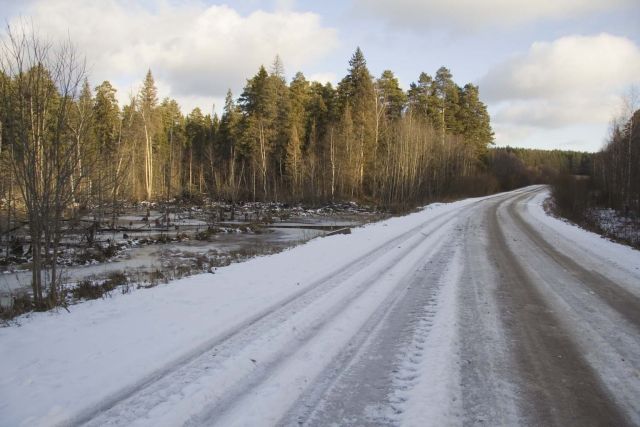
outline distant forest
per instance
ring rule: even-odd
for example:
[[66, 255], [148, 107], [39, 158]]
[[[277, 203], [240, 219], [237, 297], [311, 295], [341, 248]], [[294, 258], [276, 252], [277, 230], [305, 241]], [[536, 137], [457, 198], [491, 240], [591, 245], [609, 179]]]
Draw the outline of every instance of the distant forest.
[[545, 150], [507, 147], [490, 149], [485, 162], [487, 169], [492, 177], [496, 179], [497, 190], [509, 190], [533, 184], [548, 184], [554, 182], [559, 175], [584, 176], [592, 174], [594, 158], [594, 153], [558, 150]]

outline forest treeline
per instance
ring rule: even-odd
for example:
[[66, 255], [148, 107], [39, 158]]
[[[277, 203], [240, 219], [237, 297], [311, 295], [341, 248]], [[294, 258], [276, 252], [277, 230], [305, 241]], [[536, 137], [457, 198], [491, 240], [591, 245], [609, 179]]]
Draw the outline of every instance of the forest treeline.
[[603, 149], [593, 155], [592, 168], [585, 176], [578, 177], [568, 174], [564, 174], [558, 177], [553, 186], [554, 197], [559, 213], [577, 222], [597, 229], [598, 225], [590, 213], [592, 209], [608, 208], [617, 211], [620, 215], [638, 223], [640, 216], [640, 110], [631, 110], [627, 116], [613, 122], [610, 135]]
[[505, 191], [533, 184], [548, 184], [554, 182], [560, 174], [565, 174], [576, 176], [583, 176], [591, 174], [593, 169], [593, 153], [562, 150], [548, 150], [506, 147], [497, 147], [490, 149], [486, 162], [487, 169], [497, 182], [497, 189]]
[[636, 110], [629, 119], [622, 123], [616, 123], [613, 127], [613, 131], [605, 148], [596, 154], [592, 176], [594, 182], [596, 202], [601, 205], [615, 209], [627, 214], [633, 213], [640, 218], [640, 110]]
[[[392, 71], [385, 70], [378, 79], [371, 76], [361, 49], [357, 49], [350, 60], [348, 74], [335, 86], [309, 81], [299, 72], [287, 83], [280, 59], [276, 59], [268, 71], [263, 66], [249, 79], [238, 99], [228, 92], [221, 117], [205, 113], [199, 107], [184, 116], [177, 102], [169, 98], [160, 99], [151, 70], [147, 74], [140, 90], [124, 107], [118, 104], [114, 87], [107, 80], [92, 88], [87, 80], [80, 81], [76, 93], [60, 93], [49, 69], [43, 65], [31, 66], [19, 78], [8, 71], [0, 76], [3, 82], [3, 157], [20, 162], [24, 153], [11, 147], [25, 129], [32, 127], [30, 114], [20, 117], [11, 114], [13, 109], [21, 107], [7, 98], [27, 95], [34, 83], [40, 89], [52, 88], [45, 102], [57, 104], [66, 96], [64, 111], [55, 112], [43, 104], [43, 142], [51, 139], [49, 132], [59, 132], [60, 143], [74, 142], [75, 149], [67, 190], [77, 204], [94, 205], [113, 200], [164, 200], [179, 196], [206, 195], [214, 199], [296, 201], [314, 202], [341, 199], [359, 199], [382, 205], [413, 204], [444, 195], [460, 186], [462, 181], [477, 174], [493, 137], [486, 108], [479, 98], [478, 87], [471, 84], [457, 86], [448, 69], [442, 67], [432, 76], [423, 72], [407, 91], [403, 91]], [[26, 84], [15, 92], [11, 87]], [[62, 122], [60, 126], [51, 126], [57, 120]], [[30, 133], [25, 138], [38, 138]]]

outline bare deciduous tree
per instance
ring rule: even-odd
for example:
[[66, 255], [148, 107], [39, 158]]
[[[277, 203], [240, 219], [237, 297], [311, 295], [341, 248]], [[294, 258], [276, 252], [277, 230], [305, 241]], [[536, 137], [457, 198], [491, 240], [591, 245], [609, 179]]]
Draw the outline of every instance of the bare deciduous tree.
[[7, 78], [0, 89], [1, 114], [6, 138], [5, 144], [11, 145], [13, 150], [8, 162], [21, 194], [28, 220], [32, 257], [32, 286], [34, 303], [37, 308], [52, 306], [57, 302], [60, 275], [56, 265], [59, 247], [63, 234], [63, 222], [65, 211], [73, 199], [82, 178], [78, 173], [80, 158], [83, 154], [83, 140], [74, 137], [69, 127], [69, 117], [85, 75], [85, 63], [78, 56], [70, 41], [55, 45], [40, 38], [31, 26], [23, 24], [17, 28], [7, 27], [6, 35], [0, 46], [0, 70]]

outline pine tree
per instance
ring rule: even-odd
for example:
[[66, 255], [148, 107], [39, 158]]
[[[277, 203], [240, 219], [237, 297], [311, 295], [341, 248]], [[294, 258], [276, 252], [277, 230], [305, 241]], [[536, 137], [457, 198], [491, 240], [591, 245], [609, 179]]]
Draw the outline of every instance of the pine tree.
[[407, 96], [401, 88], [400, 89], [399, 82], [391, 70], [385, 70], [377, 81], [376, 84], [376, 92], [386, 119], [391, 121], [399, 119], [401, 117], [407, 101]]
[[311, 198], [321, 197], [325, 199], [330, 198], [330, 186], [332, 169], [330, 161], [331, 157], [331, 137], [335, 130], [338, 121], [337, 114], [336, 92], [330, 83], [323, 85], [318, 82], [311, 82], [309, 90], [309, 98], [306, 110], [305, 139], [304, 148], [307, 178]]
[[340, 82], [338, 90], [343, 110], [348, 104], [354, 135], [353, 141], [349, 140], [342, 142], [348, 144], [347, 149], [349, 156], [350, 191], [352, 195], [361, 194], [365, 191], [365, 183], [370, 183], [375, 167], [375, 160], [377, 148], [375, 134], [375, 118], [376, 112], [375, 107], [376, 97], [372, 78], [366, 66], [366, 61], [359, 46], [349, 62], [350, 67], [347, 76]]
[[417, 83], [411, 83], [408, 95], [409, 113], [414, 117], [424, 123], [430, 122], [434, 126], [436, 125], [439, 115], [437, 108], [437, 101], [435, 94], [433, 78], [426, 73], [422, 72], [419, 76]]
[[139, 111], [142, 119], [144, 132], [144, 173], [145, 193], [147, 200], [151, 200], [153, 196], [154, 166], [154, 140], [157, 129], [157, 123], [155, 111], [158, 103], [157, 92], [151, 70], [148, 70], [141, 90], [139, 94]]
[[442, 143], [447, 132], [455, 133], [458, 129], [458, 125], [456, 117], [459, 99], [458, 89], [453, 81], [451, 72], [446, 67], [442, 67], [437, 70], [433, 85], [435, 97], [439, 111], [439, 116], [436, 123], [436, 129], [440, 132]]
[[158, 134], [156, 138], [157, 142], [156, 147], [157, 164], [162, 165], [162, 173], [163, 193], [166, 199], [171, 197], [178, 191], [182, 190], [181, 164], [184, 153], [184, 147], [187, 145], [185, 141], [184, 118], [182, 115], [179, 104], [173, 99], [165, 98], [158, 107], [156, 112], [160, 122]]
[[[186, 149], [187, 177], [186, 181], [189, 193], [193, 192], [194, 180], [198, 183], [198, 191], [202, 192], [203, 176], [203, 172], [201, 160], [203, 159], [206, 148], [207, 137], [207, 129], [204, 117], [200, 108], [196, 107], [186, 118], [186, 131], [187, 145]], [[194, 158], [195, 160], [197, 164], [194, 164]]]
[[236, 151], [239, 143], [240, 135], [240, 123], [242, 118], [240, 110], [235, 104], [231, 90], [228, 90], [225, 98], [225, 102], [219, 128], [219, 157], [227, 166], [224, 168], [226, 172], [226, 185], [229, 190], [231, 198], [235, 200], [238, 189], [238, 184], [236, 178], [236, 168], [237, 156]]
[[301, 72], [297, 72], [290, 85], [289, 92], [289, 122], [290, 133], [287, 148], [287, 175], [292, 187], [292, 194], [296, 197], [301, 197], [303, 177], [305, 173], [305, 165], [302, 160], [303, 152], [308, 156], [311, 155], [310, 151], [316, 148], [310, 148], [310, 143], [305, 133], [307, 121], [307, 111], [311, 96], [310, 87], [309, 83]]
[[259, 172], [263, 196], [266, 200], [268, 193], [268, 176], [270, 172], [270, 160], [276, 134], [274, 126], [278, 113], [277, 96], [273, 82], [265, 68], [261, 66], [257, 74], [248, 81], [240, 98], [240, 105], [244, 114], [243, 152], [252, 155], [253, 163], [252, 191], [254, 199], [256, 195], [256, 183], [255, 172]]
[[466, 84], [462, 90], [460, 98], [460, 106], [458, 114], [458, 121], [462, 127], [461, 133], [466, 143], [472, 146], [478, 158], [486, 154], [489, 145], [493, 143], [493, 132], [491, 128], [489, 115], [485, 105], [480, 101], [478, 87], [471, 84]]
[[111, 151], [114, 149], [117, 142], [119, 131], [119, 107], [116, 98], [116, 90], [109, 81], [105, 81], [95, 88], [95, 101], [93, 107], [93, 116], [95, 120], [94, 128], [96, 137], [101, 150]]
[[226, 169], [223, 163], [223, 159], [218, 155], [221, 151], [220, 144], [220, 119], [216, 112], [213, 115], [207, 114], [204, 119], [206, 131], [205, 155], [202, 162], [205, 169], [205, 174], [204, 174], [207, 191], [210, 196], [218, 196], [222, 195], [224, 186], [226, 182], [223, 173]]
[[393, 135], [391, 135], [394, 125], [401, 119], [407, 100], [407, 96], [400, 87], [398, 81], [393, 72], [389, 70], [385, 70], [375, 84], [376, 94], [375, 138], [374, 146], [376, 147], [376, 163], [374, 166], [375, 183], [372, 187], [372, 195], [375, 197], [380, 188], [385, 185], [384, 180], [388, 174], [389, 162], [389, 158], [391, 150], [390, 146]]
[[279, 56], [276, 57], [272, 66], [272, 71], [269, 76], [268, 82], [273, 99], [270, 101], [275, 103], [276, 114], [272, 123], [273, 131], [273, 136], [271, 156], [270, 161], [272, 165], [271, 170], [275, 172], [272, 177], [273, 196], [277, 201], [280, 190], [284, 183], [287, 152], [287, 146], [291, 137], [291, 128], [292, 124], [290, 116], [291, 112], [291, 102], [289, 94], [289, 88], [287, 85], [284, 74], [284, 67]]

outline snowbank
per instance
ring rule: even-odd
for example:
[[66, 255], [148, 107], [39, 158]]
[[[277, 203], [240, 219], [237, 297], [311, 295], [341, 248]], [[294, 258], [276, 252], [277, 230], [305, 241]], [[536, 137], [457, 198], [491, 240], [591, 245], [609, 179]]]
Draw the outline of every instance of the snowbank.
[[[547, 214], [544, 209], [543, 203], [550, 195], [549, 190], [539, 193], [527, 202], [526, 207], [529, 214], [525, 218], [533, 218], [536, 222], [533, 226], [545, 235], [545, 239], [560, 248], [565, 248], [564, 253], [571, 253], [578, 251], [592, 261], [594, 265], [607, 269], [612, 278], [620, 277], [621, 280], [629, 275], [612, 270], [611, 266], [640, 278], [640, 252], [628, 246], [613, 242], [595, 233], [583, 229], [567, 221], [556, 218]], [[628, 290], [640, 296], [640, 279], [635, 283], [623, 283]]]

